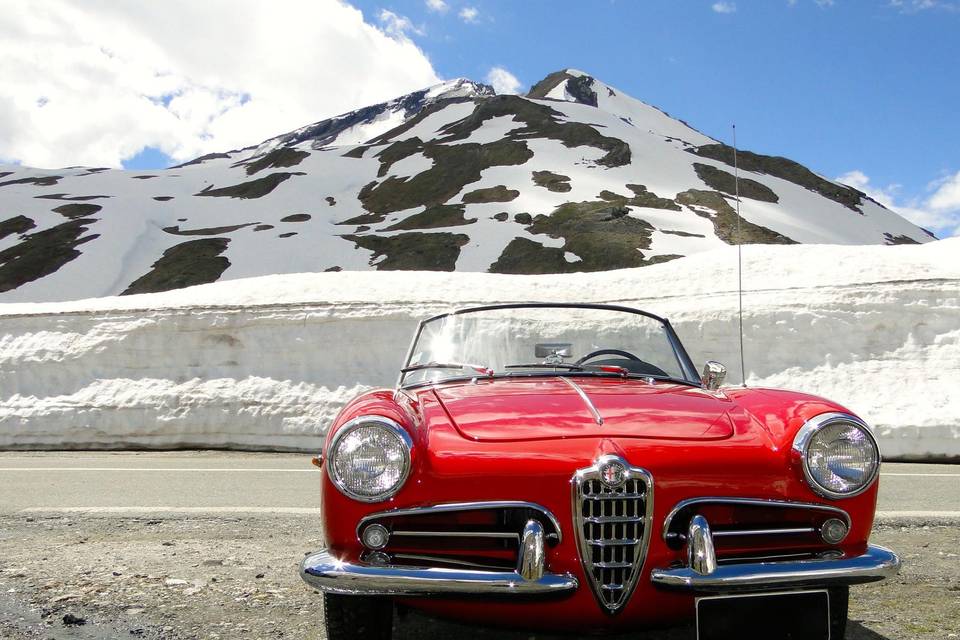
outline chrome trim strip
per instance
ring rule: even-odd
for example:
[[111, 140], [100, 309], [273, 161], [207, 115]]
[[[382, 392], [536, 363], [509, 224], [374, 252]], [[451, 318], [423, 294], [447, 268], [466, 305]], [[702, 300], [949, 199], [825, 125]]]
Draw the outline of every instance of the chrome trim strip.
[[800, 528], [759, 529], [747, 530], [712, 531], [713, 537], [733, 537], [750, 536], [773, 535], [793, 535], [811, 533], [815, 533], [819, 530], [813, 527], [804, 527]]
[[[394, 509], [373, 513], [362, 518], [359, 522], [356, 529], [358, 540], [361, 529], [369, 522], [383, 518], [398, 517], [472, 510], [511, 508], [535, 510], [543, 514], [549, 521], [555, 532], [557, 544], [562, 541], [562, 531], [558, 521], [554, 515], [544, 507], [536, 503], [521, 501], [485, 501], [483, 502], [449, 503], [418, 507]], [[547, 538], [553, 540], [548, 533]]]
[[301, 578], [310, 586], [325, 593], [349, 595], [380, 595], [425, 596], [441, 594], [498, 595], [543, 595], [563, 593], [574, 590], [579, 586], [576, 578], [568, 574], [562, 575], [544, 573], [538, 580], [525, 580], [517, 571], [490, 571], [394, 566], [375, 566], [359, 563], [341, 561], [324, 549], [304, 558], [300, 570]]
[[[327, 450], [328, 461], [326, 465], [327, 475], [336, 488], [346, 496], [354, 500], [367, 503], [381, 502], [393, 496], [400, 491], [408, 478], [411, 470], [411, 458], [413, 446], [412, 438], [405, 429], [392, 419], [377, 415], [363, 415], [350, 420], [340, 427], [334, 435]], [[403, 445], [404, 461], [404, 470], [397, 484], [387, 492], [372, 496], [366, 496], [355, 493], [347, 489], [339, 479], [335, 477], [335, 472], [337, 448], [342, 438], [351, 432], [369, 423], [374, 423], [394, 433]]]
[[[415, 560], [433, 564], [444, 564], [489, 570], [491, 569], [490, 565], [486, 565], [479, 563], [441, 556], [435, 556], [419, 554], [395, 553], [389, 555], [394, 559]], [[377, 566], [387, 566], [385, 564]]]
[[[800, 461], [806, 482], [814, 492], [823, 497], [835, 500], [857, 496], [868, 490], [877, 479], [882, 462], [881, 452], [877, 441], [870, 427], [861, 419], [850, 414], [835, 412], [830, 412], [815, 416], [804, 423], [795, 435], [791, 452], [795, 460]], [[820, 429], [838, 422], [851, 423], [865, 433], [872, 444], [876, 453], [876, 465], [869, 479], [858, 489], [849, 493], [839, 493], [828, 489], [819, 484], [814, 478], [809, 469], [807, 458], [808, 448], [812, 438]]]
[[[617, 455], [610, 454], [602, 456], [590, 467], [577, 470], [571, 480], [572, 511], [576, 538], [584, 572], [596, 600], [605, 612], [612, 615], [621, 610], [629, 600], [643, 571], [645, 563], [653, 526], [654, 490], [654, 480], [652, 474], [643, 468], [631, 466], [627, 461]], [[602, 586], [594, 576], [593, 570], [596, 565], [592, 562], [593, 552], [591, 541], [584, 539], [584, 523], [604, 521], [601, 516], [589, 517], [583, 515], [582, 504], [591, 501], [583, 495], [583, 485], [585, 481], [600, 480], [600, 467], [612, 462], [618, 463], [624, 467], [623, 483], [629, 480], [641, 480], [645, 485], [644, 492], [645, 498], [627, 498], [632, 500], [645, 499], [645, 511], [643, 517], [632, 519], [642, 522], [643, 528], [640, 539], [635, 541], [633, 570], [629, 578], [622, 586], [623, 594], [615, 606], [610, 606], [605, 602], [601, 592]]]
[[521, 536], [520, 532], [515, 533], [503, 532], [481, 532], [459, 531], [414, 531], [394, 530], [391, 535], [393, 537], [442, 537], [465, 538], [490, 538], [518, 540]]
[[573, 389], [580, 397], [592, 415], [594, 420], [597, 425], [603, 425], [603, 418], [586, 393], [576, 382], [566, 377], [557, 377]]
[[718, 564], [749, 563], [753, 563], [766, 561], [773, 562], [800, 558], [805, 559], [821, 559], [818, 552], [804, 552], [802, 553], [779, 554], [760, 556], [746, 556], [724, 557], [718, 559]]
[[850, 584], [859, 584], [877, 581], [894, 576], [899, 572], [901, 561], [895, 553], [881, 546], [868, 545], [866, 552], [859, 556], [834, 559], [822, 559], [779, 562], [765, 562], [730, 565], [719, 565], [710, 575], [702, 575], [688, 567], [673, 569], [656, 569], [651, 572], [651, 581], [657, 586], [688, 591], [722, 592], [740, 589], [760, 589], [786, 586]]
[[663, 540], [667, 540], [673, 521], [679, 512], [688, 507], [697, 504], [727, 504], [779, 508], [790, 508], [822, 510], [833, 514], [843, 519], [849, 528], [851, 524], [850, 516], [844, 510], [834, 506], [816, 503], [795, 502], [769, 499], [713, 496], [715, 497], [700, 497], [683, 500], [677, 503], [665, 518], [662, 533]]

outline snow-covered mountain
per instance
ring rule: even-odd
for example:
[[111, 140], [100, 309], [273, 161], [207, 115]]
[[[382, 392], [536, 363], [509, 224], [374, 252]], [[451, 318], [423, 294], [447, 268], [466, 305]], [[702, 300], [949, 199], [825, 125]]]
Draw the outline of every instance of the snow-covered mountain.
[[[304, 127], [248, 148], [203, 157], [163, 171], [131, 171], [77, 167], [55, 170], [0, 165], [0, 302], [61, 300], [160, 291], [220, 280], [271, 274], [347, 270], [451, 270], [505, 273], [557, 273], [643, 266], [737, 243], [732, 149], [682, 122], [579, 71], [565, 69], [538, 82], [526, 96], [496, 95], [489, 86], [457, 80]], [[739, 157], [743, 243], [899, 244], [927, 242], [934, 237], [855, 189], [830, 181], [791, 160], [741, 151]]]

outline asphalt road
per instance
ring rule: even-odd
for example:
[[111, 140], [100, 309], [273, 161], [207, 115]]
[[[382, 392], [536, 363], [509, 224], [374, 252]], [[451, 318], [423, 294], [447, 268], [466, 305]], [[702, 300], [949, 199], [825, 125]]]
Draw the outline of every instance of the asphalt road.
[[[0, 453], [0, 513], [31, 512], [80, 512], [110, 514], [162, 513], [249, 514], [263, 513], [308, 515], [319, 510], [319, 470], [310, 464], [310, 455], [192, 451], [188, 452], [152, 452]], [[906, 518], [960, 523], [960, 465], [936, 465], [885, 463], [882, 470], [878, 512], [880, 521]]]
[[[195, 640], [201, 638], [321, 639], [322, 599], [300, 581], [296, 569], [299, 558], [322, 544], [318, 525], [320, 476], [307, 455], [207, 452], [125, 453], [0, 453], [0, 640], [107, 640], [126, 637], [153, 640]], [[960, 465], [885, 464], [883, 471], [877, 521], [872, 540], [897, 550], [905, 562], [898, 578], [852, 589], [848, 640], [937, 640], [960, 637]], [[394, 639], [441, 638], [463, 640], [562, 640], [556, 636], [471, 627], [412, 614], [395, 622]], [[645, 640], [689, 640], [693, 635], [690, 627], [625, 636]]]

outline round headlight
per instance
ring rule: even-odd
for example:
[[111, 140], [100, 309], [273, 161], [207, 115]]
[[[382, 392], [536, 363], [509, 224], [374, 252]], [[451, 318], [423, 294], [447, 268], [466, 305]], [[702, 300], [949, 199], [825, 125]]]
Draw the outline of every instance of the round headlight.
[[366, 502], [375, 502], [387, 499], [398, 491], [408, 476], [410, 469], [410, 454], [412, 443], [408, 433], [395, 422], [382, 416], [361, 416], [345, 424], [335, 435], [329, 447], [327, 468], [330, 478], [342, 493], [354, 499]]
[[815, 492], [829, 498], [841, 498], [854, 496], [866, 490], [876, 478], [880, 464], [880, 454], [876, 440], [867, 425], [854, 416], [838, 413], [828, 413], [812, 418], [799, 430], [793, 444], [794, 453], [801, 457], [805, 478]]

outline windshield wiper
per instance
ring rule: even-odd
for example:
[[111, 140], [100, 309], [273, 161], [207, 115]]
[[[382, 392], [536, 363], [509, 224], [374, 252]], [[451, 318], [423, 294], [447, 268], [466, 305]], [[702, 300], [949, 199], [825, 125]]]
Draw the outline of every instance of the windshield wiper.
[[404, 374], [412, 372], [429, 369], [471, 369], [485, 376], [493, 376], [493, 370], [480, 365], [457, 363], [449, 363], [430, 362], [407, 366], [400, 371]]
[[580, 365], [564, 363], [532, 363], [528, 364], [518, 364], [506, 365], [504, 369], [536, 368], [557, 368], [569, 370], [580, 371], [586, 370], [584, 369], [586, 368]]
[[520, 364], [508, 365], [503, 368], [507, 369], [530, 368], [558, 368], [573, 371], [599, 372], [606, 373], [614, 373], [625, 377], [631, 373], [627, 368], [614, 365], [580, 365], [569, 363], [532, 363], [530, 364]]

